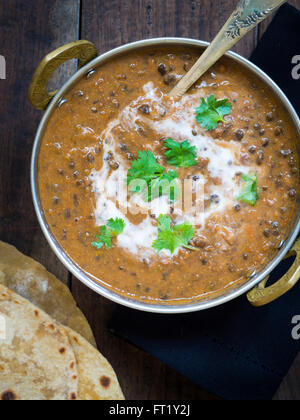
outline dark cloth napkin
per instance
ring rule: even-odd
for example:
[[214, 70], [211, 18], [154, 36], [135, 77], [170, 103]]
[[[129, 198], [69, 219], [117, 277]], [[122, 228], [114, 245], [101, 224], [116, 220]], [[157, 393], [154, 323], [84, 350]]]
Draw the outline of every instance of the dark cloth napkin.
[[298, 56], [298, 65], [300, 61], [300, 11], [287, 4], [280, 8], [274, 19], [252, 55], [250, 60], [258, 66], [272, 78], [284, 92], [292, 103], [299, 115], [300, 109], [300, 68], [298, 71], [298, 80], [294, 79], [292, 75], [292, 71], [296, 64], [292, 62], [294, 57]]
[[[292, 320], [295, 315], [300, 315], [300, 283], [286, 295], [269, 305], [261, 308], [253, 308], [244, 296], [220, 307], [196, 313], [181, 315], [162, 315], [143, 313], [118, 306], [109, 326], [112, 332], [155, 356], [202, 387], [225, 399], [232, 400], [268, 400], [272, 398], [300, 349], [300, 341], [292, 339]], [[278, 12], [273, 22], [263, 37], [251, 59], [280, 85], [299, 112], [300, 111], [299, 80], [294, 80], [291, 75], [292, 69], [292, 57], [300, 53], [300, 12], [286, 4]], [[280, 277], [292, 262], [284, 261], [273, 273], [273, 280]]]

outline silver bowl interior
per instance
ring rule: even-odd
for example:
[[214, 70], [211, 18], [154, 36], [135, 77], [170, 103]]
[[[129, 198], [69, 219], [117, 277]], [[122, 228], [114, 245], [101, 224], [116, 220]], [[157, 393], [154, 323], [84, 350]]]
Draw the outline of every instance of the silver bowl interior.
[[[55, 239], [45, 219], [39, 198], [37, 178], [37, 167], [40, 145], [45, 129], [53, 111], [67, 92], [82, 78], [86, 76], [88, 72], [119, 56], [135, 50], [158, 46], [181, 46], [201, 48], [209, 46], [207, 42], [182, 38], [159, 38], [135, 42], [115, 49], [99, 56], [77, 72], [68, 81], [58, 92], [43, 116], [36, 135], [33, 147], [31, 167], [31, 184], [34, 207], [43, 232], [53, 251], [66, 268], [77, 278], [88, 287], [97, 293], [117, 303], [131, 308], [148, 312], [170, 314], [193, 312], [210, 308], [226, 303], [244, 294], [254, 287], [273, 271], [283, 258], [296, 240], [300, 227], [300, 218], [299, 213], [300, 203], [299, 194], [297, 201], [297, 208], [291, 223], [291, 231], [286, 241], [282, 243], [275, 258], [260, 272], [250, 278], [248, 282], [224, 295], [215, 298], [184, 305], [168, 305], [144, 303], [116, 294], [107, 284], [107, 288], [89, 276], [69, 257]], [[298, 115], [285, 95], [277, 85], [263, 72], [256, 66], [244, 58], [233, 52], [229, 52], [225, 55], [249, 71], [262, 81], [276, 96], [289, 115], [298, 133], [300, 139], [300, 121]], [[300, 158], [300, 142], [297, 140], [298, 156]]]

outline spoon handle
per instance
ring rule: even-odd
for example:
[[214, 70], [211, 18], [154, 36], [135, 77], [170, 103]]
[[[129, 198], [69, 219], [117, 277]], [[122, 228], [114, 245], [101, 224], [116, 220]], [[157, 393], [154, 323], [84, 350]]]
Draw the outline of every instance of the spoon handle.
[[176, 97], [181, 96], [227, 51], [241, 39], [251, 30], [266, 18], [278, 7], [287, 1], [285, 0], [242, 0], [238, 3], [237, 7], [214, 40], [201, 56], [194, 66], [190, 70], [171, 91], [170, 96]]

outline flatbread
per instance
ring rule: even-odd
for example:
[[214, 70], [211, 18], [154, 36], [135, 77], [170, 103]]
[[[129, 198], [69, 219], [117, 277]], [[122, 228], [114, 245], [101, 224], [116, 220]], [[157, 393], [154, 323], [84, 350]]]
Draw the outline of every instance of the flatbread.
[[79, 396], [81, 400], [124, 400], [124, 396], [115, 373], [113, 369], [107, 360], [92, 346], [82, 337], [67, 327], [65, 328], [74, 351], [77, 363], [79, 377], [78, 388]]
[[4, 286], [0, 284], [0, 316], [5, 319], [6, 329], [6, 337], [0, 340], [0, 400], [74, 400], [78, 398], [78, 375], [76, 359], [66, 331], [47, 314], [36, 307]]
[[114, 371], [108, 361], [96, 350], [94, 337], [87, 321], [78, 308], [68, 288], [51, 274], [47, 272], [43, 266], [20, 253], [13, 247], [0, 241], [0, 317], [5, 318], [7, 338], [3, 340], [0, 334], [0, 400], [18, 399], [23, 400], [64, 400], [68, 399], [89, 400], [124, 400], [123, 394]]
[[0, 283], [27, 299], [32, 303], [43, 310], [60, 323], [69, 327], [76, 331], [89, 341], [92, 345], [97, 346], [91, 329], [86, 319], [77, 306], [68, 288], [53, 275], [48, 272], [42, 265], [30, 258], [22, 254], [14, 247], [5, 243], [0, 241]]

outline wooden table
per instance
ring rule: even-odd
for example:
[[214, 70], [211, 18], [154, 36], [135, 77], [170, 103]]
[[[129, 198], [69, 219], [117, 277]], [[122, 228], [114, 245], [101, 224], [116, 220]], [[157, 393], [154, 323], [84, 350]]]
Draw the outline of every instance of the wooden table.
[[[71, 288], [72, 292], [80, 307], [86, 315], [95, 333], [99, 349], [110, 360], [117, 372], [127, 399], [182, 399], [215, 399], [216, 397], [196, 386], [155, 359], [114, 336], [106, 330], [106, 324], [116, 305], [94, 293], [84, 286], [68, 272], [56, 258], [46, 242], [39, 227], [32, 204], [29, 179], [30, 157], [33, 140], [42, 114], [32, 108], [27, 99], [27, 91], [33, 72], [44, 55], [63, 44], [79, 39], [87, 39], [95, 43], [100, 53], [129, 42], [146, 38], [168, 36], [188, 37], [210, 41], [236, 5], [237, 0], [40, 0], [11, 0], [0, 3], [0, 55], [5, 57], [7, 65], [7, 79], [0, 82], [0, 239], [15, 245], [23, 252], [39, 261]], [[299, 357], [275, 397], [281, 399], [300, 399], [300, 362]], [[262, 24], [237, 45], [236, 51], [248, 58], [269, 22]], [[75, 70], [75, 63], [68, 63], [56, 73], [51, 83], [59, 87]], [[292, 0], [292, 4], [299, 7], [299, 0]]]

